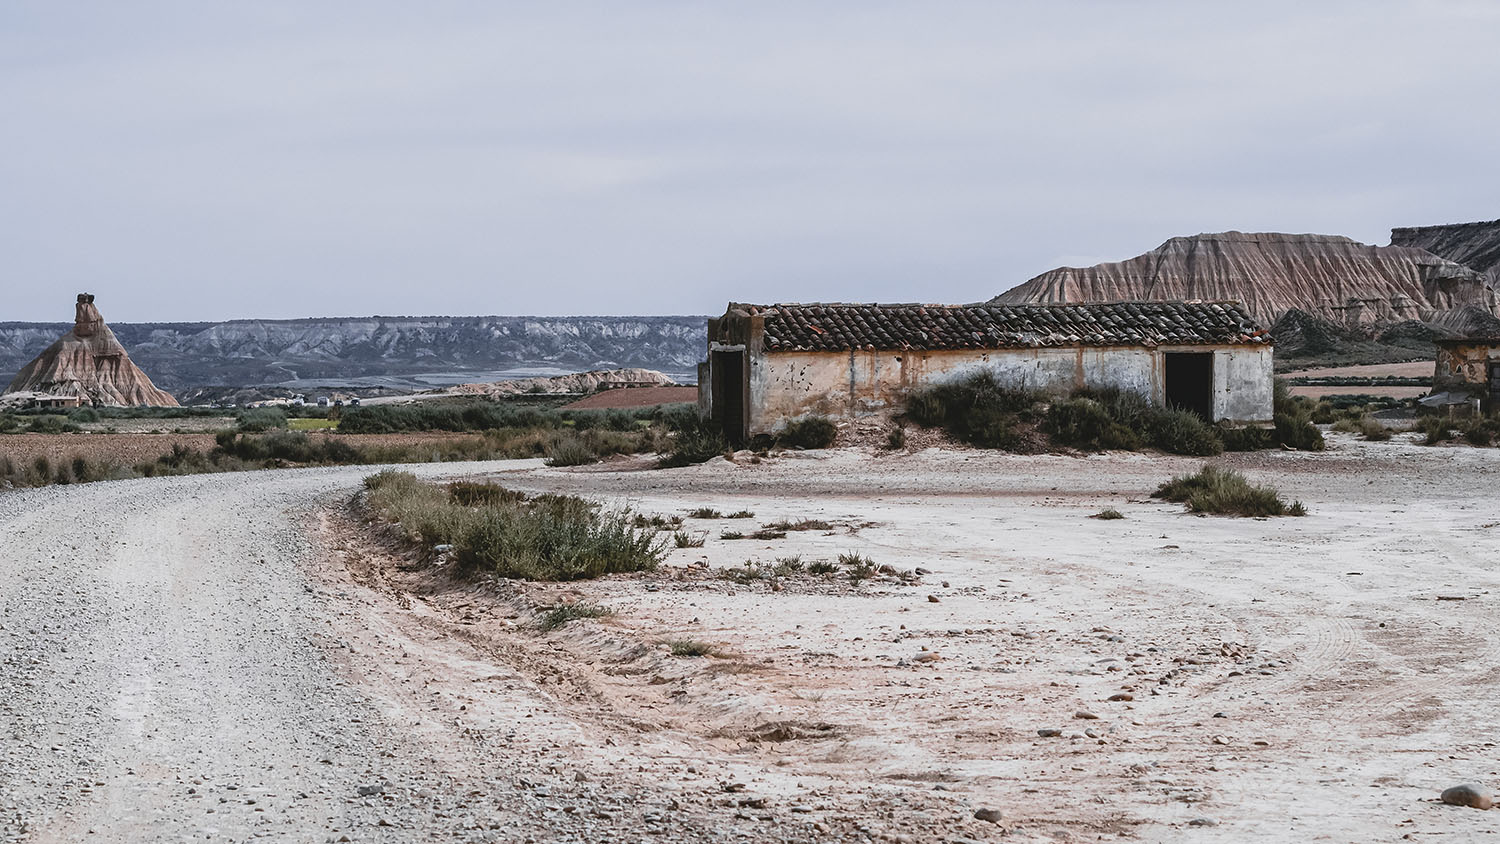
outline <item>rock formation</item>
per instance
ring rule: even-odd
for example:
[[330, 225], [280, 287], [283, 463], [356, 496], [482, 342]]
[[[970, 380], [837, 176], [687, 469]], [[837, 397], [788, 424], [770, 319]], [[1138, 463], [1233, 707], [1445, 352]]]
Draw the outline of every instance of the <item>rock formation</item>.
[[1500, 288], [1500, 220], [1495, 221], [1418, 227], [1398, 228], [1392, 230], [1392, 246], [1419, 248], [1484, 274], [1492, 291]]
[[1371, 246], [1340, 236], [1301, 234], [1227, 232], [1172, 238], [1158, 248], [1135, 258], [1086, 268], [1060, 268], [1044, 273], [992, 299], [997, 304], [1139, 300], [1239, 300], [1265, 326], [1294, 308], [1336, 325], [1368, 327], [1412, 320], [1427, 322], [1447, 311], [1473, 306], [1494, 314], [1496, 301], [1479, 272], [1416, 247]]
[[74, 327], [23, 368], [11, 383], [7, 392], [30, 392], [66, 396], [77, 396], [83, 404], [103, 406], [177, 406], [178, 402], [170, 395], [156, 388], [146, 374], [132, 362], [128, 354], [99, 314], [92, 294], [78, 294]]
[[428, 394], [463, 395], [481, 395], [499, 397], [532, 393], [543, 394], [567, 394], [590, 393], [603, 389], [620, 386], [639, 387], [675, 386], [676, 382], [661, 372], [638, 367], [612, 370], [597, 370], [569, 375], [508, 380], [488, 383], [465, 384], [440, 390], [428, 391]]

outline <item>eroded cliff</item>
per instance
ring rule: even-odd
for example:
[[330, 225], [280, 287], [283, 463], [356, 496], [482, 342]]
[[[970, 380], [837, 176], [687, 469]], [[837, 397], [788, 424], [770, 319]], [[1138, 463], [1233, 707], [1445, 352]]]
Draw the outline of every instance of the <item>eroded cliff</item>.
[[1407, 246], [1374, 246], [1334, 235], [1226, 232], [1173, 238], [1152, 251], [1124, 261], [1079, 268], [1059, 268], [1040, 275], [992, 299], [993, 303], [1068, 302], [1139, 300], [1238, 300], [1267, 327], [1292, 309], [1341, 326], [1374, 326], [1412, 320], [1427, 322], [1448, 311], [1472, 306], [1494, 314], [1495, 298], [1479, 272], [1419, 248]]

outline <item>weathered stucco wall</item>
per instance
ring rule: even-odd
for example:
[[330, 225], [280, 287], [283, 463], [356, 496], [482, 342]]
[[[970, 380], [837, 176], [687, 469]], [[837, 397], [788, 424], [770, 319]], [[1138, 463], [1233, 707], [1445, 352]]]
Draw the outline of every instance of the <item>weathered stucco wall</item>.
[[880, 412], [900, 404], [912, 389], [990, 371], [1003, 383], [1059, 394], [1081, 387], [1112, 387], [1141, 393], [1160, 403], [1164, 397], [1164, 353], [1175, 351], [1215, 353], [1213, 395], [1215, 418], [1241, 423], [1269, 422], [1271, 418], [1272, 382], [1271, 347], [1234, 346], [1214, 348], [1100, 348], [927, 351], [780, 352], [751, 355], [749, 368], [750, 434], [770, 433], [787, 419], [808, 414], [856, 415]]
[[1226, 420], [1238, 424], [1252, 424], [1272, 421], [1273, 417], [1274, 376], [1273, 371], [1273, 348], [1269, 346], [1237, 346], [1214, 350], [1214, 401], [1215, 421]]
[[1489, 378], [1488, 370], [1490, 360], [1500, 360], [1500, 345], [1486, 342], [1455, 342], [1439, 345], [1434, 376], [1434, 392], [1479, 392], [1488, 390]]

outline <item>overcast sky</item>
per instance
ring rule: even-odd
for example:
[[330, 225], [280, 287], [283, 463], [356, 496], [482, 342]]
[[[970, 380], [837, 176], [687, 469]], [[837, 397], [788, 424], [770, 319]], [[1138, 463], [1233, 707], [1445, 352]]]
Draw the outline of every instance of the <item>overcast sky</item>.
[[110, 321], [388, 314], [645, 314], [721, 312], [726, 301], [980, 301], [1052, 267], [1128, 258], [1177, 235], [1232, 229], [1338, 233], [1384, 245], [1391, 227], [1500, 218], [1499, 164], [1500, 1], [1467, 0], [1251, 3], [1083, 2], [593, 2], [111, 2], [6, 0], [0, 13], [0, 320], [70, 320], [73, 293], [92, 290]]

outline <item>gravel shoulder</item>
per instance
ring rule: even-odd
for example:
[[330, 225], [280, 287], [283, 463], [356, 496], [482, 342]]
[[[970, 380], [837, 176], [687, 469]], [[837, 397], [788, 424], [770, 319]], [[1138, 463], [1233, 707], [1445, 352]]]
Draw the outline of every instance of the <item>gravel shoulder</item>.
[[[689, 520], [710, 537], [703, 548], [676, 549], [661, 572], [575, 584], [453, 584], [440, 570], [414, 569], [348, 506], [369, 466], [140, 480], [0, 493], [0, 841], [292, 840], [417, 841], [993, 840], [1466, 840], [1500, 831], [1500, 814], [1436, 805], [1436, 792], [1459, 781], [1500, 782], [1492, 738], [1500, 667], [1494, 601], [1500, 506], [1492, 496], [1500, 452], [1366, 443], [1336, 436], [1329, 454], [1263, 453], [1223, 459], [1310, 505], [1307, 519], [1198, 519], [1145, 496], [1158, 482], [1199, 462], [1137, 455], [1015, 457], [957, 450], [882, 457], [853, 449], [643, 473], [632, 460], [578, 470], [547, 469], [535, 461], [401, 467], [427, 476], [498, 476], [514, 488], [590, 494], [650, 512], [751, 509], [757, 525], [781, 518], [825, 518], [837, 527], [765, 541], [720, 540], [725, 522]], [[825, 560], [849, 551], [922, 574], [915, 583], [791, 577], [777, 584], [724, 580], [720, 569], [792, 555]], [[533, 608], [576, 599], [609, 604], [616, 615], [542, 635], [529, 625]], [[716, 645], [714, 658], [672, 658], [662, 642], [688, 637]], [[1105, 506], [1122, 510], [1125, 521], [1087, 519]], [[974, 819], [977, 808], [999, 809], [998, 824]]]

